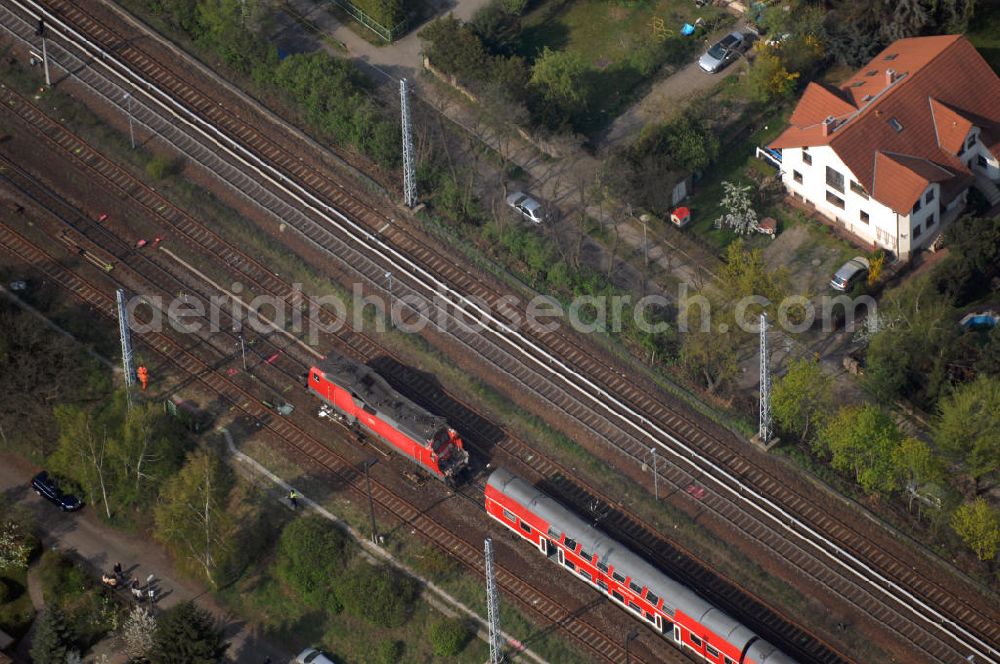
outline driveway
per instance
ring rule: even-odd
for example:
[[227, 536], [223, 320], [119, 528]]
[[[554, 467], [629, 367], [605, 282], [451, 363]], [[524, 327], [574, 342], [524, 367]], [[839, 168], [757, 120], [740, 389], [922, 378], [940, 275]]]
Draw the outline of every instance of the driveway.
[[155, 576], [160, 592], [157, 605], [161, 610], [190, 599], [212, 613], [223, 627], [230, 644], [229, 659], [238, 664], [260, 664], [269, 656], [275, 664], [289, 661], [295, 654], [264, 638], [254, 626], [237, 618], [216, 603], [202, 586], [177, 574], [169, 557], [161, 547], [146, 537], [124, 533], [103, 524], [87, 506], [79, 513], [64, 513], [35, 495], [28, 485], [36, 469], [18, 457], [0, 453], [0, 491], [9, 504], [23, 505], [34, 518], [46, 546], [72, 552], [90, 566], [96, 579], [104, 571], [110, 571], [116, 562], [121, 562], [127, 575], [144, 579], [151, 574]]

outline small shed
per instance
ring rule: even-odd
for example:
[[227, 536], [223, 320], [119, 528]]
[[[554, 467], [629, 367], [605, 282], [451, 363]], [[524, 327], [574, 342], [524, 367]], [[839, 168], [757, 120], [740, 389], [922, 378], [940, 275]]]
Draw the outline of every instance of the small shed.
[[690, 211], [687, 207], [677, 207], [671, 214], [671, 222], [679, 228], [685, 227], [690, 221], [691, 216]]

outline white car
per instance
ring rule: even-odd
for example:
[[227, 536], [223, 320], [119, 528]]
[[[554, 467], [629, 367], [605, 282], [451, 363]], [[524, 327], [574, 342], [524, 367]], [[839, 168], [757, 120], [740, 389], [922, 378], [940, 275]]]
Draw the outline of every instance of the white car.
[[542, 223], [545, 219], [545, 213], [542, 204], [522, 191], [509, 194], [506, 200], [507, 204], [516, 211], [520, 213], [524, 218], [535, 223]]
[[300, 653], [294, 660], [295, 664], [334, 664], [336, 663], [320, 650], [313, 648], [307, 648]]

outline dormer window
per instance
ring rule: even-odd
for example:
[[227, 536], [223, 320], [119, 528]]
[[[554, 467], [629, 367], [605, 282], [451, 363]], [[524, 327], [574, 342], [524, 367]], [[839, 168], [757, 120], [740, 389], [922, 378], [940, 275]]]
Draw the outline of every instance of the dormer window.
[[897, 118], [893, 117], [888, 120], [889, 125], [898, 133], [902, 132], [903, 128], [902, 124], [898, 120]]

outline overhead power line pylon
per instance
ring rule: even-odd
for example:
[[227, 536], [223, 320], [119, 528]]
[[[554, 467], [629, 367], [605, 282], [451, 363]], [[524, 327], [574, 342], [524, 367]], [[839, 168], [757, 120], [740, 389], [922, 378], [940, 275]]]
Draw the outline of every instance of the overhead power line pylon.
[[489, 630], [490, 664], [500, 664], [504, 659], [502, 647], [503, 643], [500, 627], [499, 608], [499, 595], [495, 579], [492, 540], [489, 536], [485, 540], [485, 561], [487, 596], [487, 607]]
[[771, 439], [773, 431], [772, 424], [771, 401], [771, 378], [769, 362], [769, 353], [767, 341], [767, 314], [761, 314], [760, 321], [760, 368], [759, 391], [760, 395], [759, 414], [759, 437], [761, 444], [766, 446]]
[[122, 359], [122, 365], [128, 408], [132, 408], [132, 392], [135, 382], [133, 355], [130, 334], [130, 326], [126, 304], [124, 288], [116, 291]]
[[409, 89], [407, 79], [403, 77], [400, 81], [402, 140], [403, 144], [404, 178], [404, 199], [407, 207], [414, 208], [418, 203], [415, 175], [415, 161], [413, 143], [411, 117], [409, 102]]

